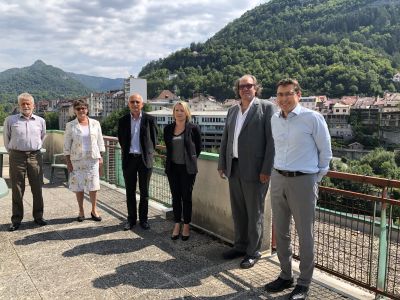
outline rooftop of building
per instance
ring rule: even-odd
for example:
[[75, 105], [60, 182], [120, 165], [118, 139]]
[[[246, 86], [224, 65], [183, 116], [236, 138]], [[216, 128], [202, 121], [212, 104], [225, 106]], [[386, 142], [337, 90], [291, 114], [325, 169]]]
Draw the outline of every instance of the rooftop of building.
[[[240, 259], [225, 262], [221, 257], [221, 253], [230, 248], [227, 244], [199, 230], [192, 230], [189, 241], [172, 241], [169, 237], [174, 222], [165, 219], [159, 205], [151, 203], [149, 213], [150, 230], [146, 231], [137, 226], [131, 231], [122, 231], [122, 224], [126, 218], [125, 194], [114, 186], [103, 183], [99, 195], [98, 208], [103, 222], [94, 222], [89, 218], [90, 204], [86, 194], [84, 203], [87, 219], [81, 223], [76, 221], [78, 211], [74, 193], [67, 189], [62, 177], [58, 177], [55, 184], [49, 184], [49, 168], [46, 166], [43, 191], [45, 204], [45, 218], [50, 222], [47, 226], [39, 227], [34, 224], [31, 215], [32, 196], [28, 188], [24, 197], [25, 217], [19, 230], [12, 232], [7, 231], [10, 220], [11, 192], [0, 201], [0, 290], [2, 299], [100, 299], [285, 299], [289, 291], [269, 295], [263, 288], [265, 284], [274, 279], [279, 273], [279, 264], [275, 255], [265, 252], [259, 262], [251, 269], [244, 270], [239, 268]], [[309, 299], [373, 299], [373, 295], [316, 270], [311, 286]], [[4, 176], [10, 186], [8, 172], [5, 166]]]

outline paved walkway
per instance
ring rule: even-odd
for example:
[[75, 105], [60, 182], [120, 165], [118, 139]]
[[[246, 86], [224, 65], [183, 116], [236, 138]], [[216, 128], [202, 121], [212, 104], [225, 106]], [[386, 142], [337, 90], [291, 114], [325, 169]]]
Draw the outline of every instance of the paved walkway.
[[[238, 267], [240, 259], [228, 262], [221, 259], [221, 253], [230, 246], [201, 232], [192, 231], [189, 241], [171, 241], [170, 235], [173, 222], [162, 218], [160, 212], [150, 208], [150, 231], [144, 231], [139, 226], [130, 231], [122, 231], [122, 224], [125, 218], [126, 208], [123, 194], [104, 185], [99, 195], [99, 211], [104, 220], [98, 223], [88, 219], [81, 223], [75, 221], [77, 214], [77, 206], [74, 194], [61, 183], [50, 185], [45, 177], [44, 195], [45, 203], [45, 218], [50, 221], [48, 226], [38, 227], [32, 222], [31, 209], [32, 197], [28, 185], [25, 200], [25, 217], [19, 231], [8, 232], [11, 207], [11, 192], [7, 197], [0, 200], [0, 299], [157, 299], [286, 299], [288, 292], [269, 294], [263, 291], [263, 286], [277, 276], [279, 268], [275, 257], [266, 254], [253, 269], [243, 270]], [[331, 285], [325, 276], [317, 275], [319, 281], [312, 284], [309, 299], [373, 299], [372, 295], [353, 289], [342, 283]], [[90, 206], [87, 198], [85, 202], [86, 217], [90, 218]], [[6, 180], [8, 172], [5, 166], [4, 173]], [[338, 292], [337, 287], [345, 291]]]

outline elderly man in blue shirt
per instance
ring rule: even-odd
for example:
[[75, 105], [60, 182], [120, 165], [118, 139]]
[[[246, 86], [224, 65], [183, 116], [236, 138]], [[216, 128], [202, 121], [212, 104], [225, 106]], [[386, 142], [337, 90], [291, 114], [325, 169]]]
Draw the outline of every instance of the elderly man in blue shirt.
[[33, 113], [35, 105], [33, 96], [28, 93], [23, 93], [18, 96], [19, 114], [9, 116], [5, 120], [3, 133], [4, 145], [9, 154], [10, 175], [12, 190], [12, 211], [11, 224], [8, 231], [14, 231], [18, 229], [24, 216], [23, 198], [25, 190], [25, 178], [27, 175], [33, 196], [33, 203], [32, 212], [35, 223], [41, 226], [47, 225], [47, 221], [43, 217], [43, 199], [42, 195], [43, 173], [43, 159], [40, 151], [46, 132], [46, 127], [45, 120]]
[[315, 215], [315, 208], [318, 196], [318, 183], [327, 172], [332, 155], [329, 131], [326, 122], [321, 114], [300, 105], [301, 89], [297, 80], [288, 78], [277, 82], [277, 101], [280, 111], [272, 115], [271, 124], [275, 147], [274, 169], [271, 175], [271, 197], [274, 229], [275, 227], [277, 252], [280, 263], [281, 271], [279, 277], [264, 287], [269, 292], [278, 292], [293, 286], [292, 261], [292, 254], [290, 234], [290, 222], [292, 215], [299, 239], [300, 253], [300, 274], [295, 288], [291, 293], [288, 299], [306, 299], [313, 274], [314, 264], [314, 236], [313, 231]]

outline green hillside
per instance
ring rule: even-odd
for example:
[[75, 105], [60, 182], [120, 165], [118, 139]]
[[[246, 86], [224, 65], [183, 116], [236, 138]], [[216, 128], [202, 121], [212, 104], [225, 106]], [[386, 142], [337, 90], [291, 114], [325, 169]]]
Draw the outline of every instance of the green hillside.
[[[245, 73], [252, 73], [263, 83], [263, 97], [274, 95], [276, 82], [283, 77], [291, 76], [299, 79], [304, 89], [304, 94], [325, 94], [331, 97], [338, 97], [349, 94], [370, 95], [382, 94], [385, 90], [392, 91], [398, 89], [391, 80], [394, 74], [400, 70], [400, 0], [273, 0], [255, 8], [229, 24], [205, 43], [193, 43], [188, 47], [172, 54], [167, 58], [151, 62], [144, 67], [139, 75], [148, 79], [149, 97], [153, 97], [164, 89], [177, 89], [178, 94], [184, 97], [189, 97], [198, 92], [210, 94], [220, 99], [233, 97], [232, 85], [235, 79]], [[178, 74], [173, 80], [168, 80], [168, 74]]]
[[62, 70], [46, 64], [40, 60], [39, 60], [29, 67], [10, 69], [0, 73], [0, 96], [1, 102], [16, 102], [17, 95], [23, 92], [28, 92], [32, 94], [36, 100], [45, 99], [64, 98], [77, 97], [86, 95], [92, 91], [78, 81], [72, 78]]
[[80, 82], [88, 88], [98, 92], [103, 92], [113, 90], [119, 90], [123, 89], [124, 85], [124, 78], [119, 78], [113, 79], [101, 77], [78, 74], [77, 74], [69, 72], [67, 74], [73, 78]]

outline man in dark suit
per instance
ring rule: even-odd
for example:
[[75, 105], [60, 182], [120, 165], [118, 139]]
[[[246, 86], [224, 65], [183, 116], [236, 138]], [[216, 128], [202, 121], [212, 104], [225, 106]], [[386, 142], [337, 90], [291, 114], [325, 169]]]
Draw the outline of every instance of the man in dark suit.
[[119, 120], [118, 129], [118, 139], [121, 147], [122, 157], [122, 166], [125, 183], [128, 215], [127, 222], [124, 227], [124, 230], [131, 230], [136, 223], [137, 219], [136, 196], [136, 188], [137, 178], [139, 177], [140, 200], [139, 205], [139, 218], [140, 226], [144, 229], [149, 229], [148, 218], [148, 210], [149, 184], [152, 171], [154, 150], [157, 144], [157, 126], [154, 118], [142, 111], [144, 104], [141, 96], [135, 93], [129, 97], [128, 106], [131, 112], [124, 116]]
[[229, 181], [230, 196], [235, 236], [233, 248], [223, 254], [224, 259], [232, 259], [245, 256], [240, 264], [241, 268], [252, 268], [261, 256], [260, 251], [263, 232], [264, 210], [264, 202], [274, 158], [274, 145], [272, 137], [270, 120], [274, 112], [274, 106], [269, 102], [255, 97], [261, 93], [261, 87], [253, 75], [245, 75], [236, 81], [234, 89], [238, 98], [240, 97], [240, 103], [229, 109], [227, 116], [220, 149], [218, 169], [221, 178], [228, 177]]

